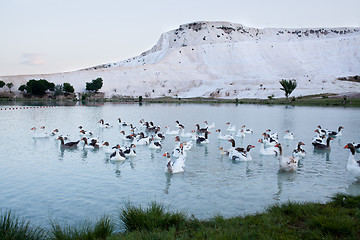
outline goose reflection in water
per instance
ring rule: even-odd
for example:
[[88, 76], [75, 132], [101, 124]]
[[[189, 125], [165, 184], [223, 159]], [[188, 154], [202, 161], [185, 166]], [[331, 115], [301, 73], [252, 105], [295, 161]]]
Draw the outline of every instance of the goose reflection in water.
[[323, 159], [324, 157], [327, 162], [331, 161], [330, 160], [330, 150], [322, 150], [314, 149], [313, 151], [314, 155], [319, 155], [323, 156]]
[[112, 162], [110, 159], [110, 163], [111, 161], [114, 165], [115, 163], [115, 173], [116, 177], [120, 178], [121, 176], [121, 172], [120, 168], [121, 170], [121, 165], [123, 165], [125, 161], [116, 161]]
[[276, 200], [280, 200], [280, 197], [282, 193], [283, 187], [283, 183], [289, 183], [293, 182], [296, 178], [297, 174], [296, 171], [285, 172], [283, 171], [278, 171], [277, 176], [278, 191], [275, 193], [273, 198]]
[[164, 191], [165, 194], [169, 194], [169, 190], [171, 185], [171, 180], [173, 176], [173, 174], [168, 172], [165, 172], [166, 179], [166, 183]]
[[350, 195], [356, 196], [360, 195], [360, 179], [358, 179], [356, 180], [350, 184], [347, 188], [345, 188], [346, 193]]
[[129, 163], [132, 170], [136, 169], [135, 168], [135, 164], [136, 165], [134, 161], [133, 162], [133, 158], [129, 158]]
[[88, 155], [88, 150], [87, 149], [83, 149], [82, 156], [82, 160], [85, 161]]
[[65, 152], [69, 152], [68, 153], [77, 151], [77, 149], [68, 149], [60, 148], [59, 156], [59, 160], [62, 161], [64, 159], [65, 153]]

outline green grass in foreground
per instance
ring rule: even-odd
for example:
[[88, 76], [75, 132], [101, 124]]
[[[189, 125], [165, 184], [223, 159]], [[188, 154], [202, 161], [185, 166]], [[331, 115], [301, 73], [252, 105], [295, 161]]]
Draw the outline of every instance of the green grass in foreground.
[[0, 214], [0, 239], [3, 240], [30, 240], [45, 239], [46, 235], [46, 233], [43, 229], [39, 228], [32, 228], [30, 225], [30, 221], [28, 221], [24, 219], [20, 219], [14, 215], [11, 211], [4, 211], [6, 212], [1, 211]]
[[[128, 229], [124, 234], [112, 235], [109, 239], [113, 240], [120, 239], [360, 239], [360, 228], [358, 227], [360, 223], [360, 196], [355, 197], [342, 194], [337, 194], [330, 202], [325, 204], [313, 203], [297, 203], [289, 202], [285, 204], [271, 206], [263, 213], [241, 217], [236, 217], [225, 219], [220, 216], [216, 216], [209, 220], [200, 221], [194, 218], [188, 218], [185, 222], [180, 221], [175, 224], [166, 226], [159, 224], [154, 224], [152, 229], [142, 227], [141, 224], [135, 229]], [[128, 212], [126, 209], [121, 215], [122, 220], [127, 219]], [[137, 216], [131, 216], [132, 219], [143, 218], [142, 213]]]
[[360, 196], [352, 196], [344, 194], [337, 194], [327, 204], [311, 203], [299, 203], [289, 202], [284, 204], [274, 205], [267, 208], [264, 213], [226, 219], [221, 216], [216, 216], [208, 220], [199, 220], [181, 212], [172, 212], [161, 204], [151, 202], [147, 208], [137, 207], [127, 203], [118, 212], [119, 217], [118, 222], [126, 228], [124, 233], [114, 233], [115, 221], [103, 216], [96, 224], [84, 224], [80, 226], [62, 226], [55, 221], [51, 223], [52, 230], [46, 231], [38, 227], [32, 229], [28, 222], [18, 219], [9, 212], [1, 213], [0, 232], [0, 239], [8, 240], [13, 239], [52, 239], [56, 240], [75, 239], [105, 239], [109, 240], [128, 239], [360, 239]]

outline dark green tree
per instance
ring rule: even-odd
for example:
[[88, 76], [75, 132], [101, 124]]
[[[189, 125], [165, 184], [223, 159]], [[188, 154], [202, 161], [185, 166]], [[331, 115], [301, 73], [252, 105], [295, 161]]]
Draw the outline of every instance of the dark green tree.
[[22, 85], [17, 89], [22, 92], [26, 91], [27, 87], [26, 85]]
[[51, 82], [48, 82], [48, 90], [50, 91], [54, 91], [55, 89], [55, 84]]
[[86, 90], [89, 91], [93, 91], [97, 92], [97, 91], [102, 88], [103, 82], [102, 78], [98, 78], [94, 80], [91, 81], [93, 82], [87, 82], [86, 85]]
[[63, 86], [63, 91], [66, 93], [74, 93], [74, 87], [69, 83], [64, 83]]
[[51, 83], [44, 79], [37, 80], [31, 79], [33, 80], [29, 80], [26, 85], [27, 86], [26, 91], [31, 94], [39, 96], [43, 96], [46, 92], [47, 90], [54, 91], [55, 87], [55, 83]]
[[5, 82], [0, 80], [0, 88], [4, 87], [5, 86]]
[[285, 92], [286, 99], [287, 97], [288, 99], [288, 97], [297, 86], [297, 83], [295, 79], [285, 80], [287, 79], [281, 79], [283, 80], [279, 81], [282, 87], [283, 88], [279, 88]]
[[11, 94], [11, 88], [15, 85], [11, 82], [10, 82], [5, 85], [9, 88]]
[[54, 89], [53, 93], [54, 91], [54, 96], [59, 96], [64, 94], [63, 90], [63, 86], [61, 84], [57, 84], [57, 86], [56, 84]]

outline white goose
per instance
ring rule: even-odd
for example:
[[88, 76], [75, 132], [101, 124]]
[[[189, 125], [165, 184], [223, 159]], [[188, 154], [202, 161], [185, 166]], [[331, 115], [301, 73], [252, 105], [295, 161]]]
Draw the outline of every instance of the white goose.
[[134, 148], [137, 147], [133, 144], [129, 144], [131, 145], [129, 147], [125, 147], [125, 150], [123, 152], [126, 157], [134, 157], [136, 156], [136, 152]]
[[287, 157], [283, 156], [283, 154], [282, 147], [280, 143], [279, 143], [274, 146], [279, 148], [279, 155], [280, 153], [279, 160], [279, 166], [281, 171], [296, 171], [298, 166], [298, 158], [296, 157], [290, 156], [292, 157]]
[[326, 135], [320, 132], [319, 129], [317, 129], [313, 132], [316, 132], [316, 134], [313, 138], [312, 143], [320, 143], [325, 144], [325, 139]]
[[62, 136], [64, 139], [65, 140], [69, 141], [70, 140], [70, 136], [68, 135], [64, 135], [60, 133], [59, 129], [54, 129], [51, 133], [50, 135], [54, 137], [55, 139], [59, 137], [60, 136]]
[[120, 147], [120, 145], [116, 145], [115, 147], [115, 149], [116, 147], [115, 152], [113, 152], [110, 156], [110, 160], [115, 161], [124, 161], [126, 159], [125, 156]]
[[85, 131], [84, 129], [80, 128], [82, 126], [78, 127], [81, 129], [79, 133], [79, 135], [81, 138], [84, 137], [89, 137], [93, 136], [93, 133], [89, 131]]
[[165, 139], [165, 136], [160, 132], [158, 131], [160, 130], [156, 130], [155, 133], [154, 140], [161, 140]]
[[218, 134], [217, 139], [222, 140], [228, 140], [233, 139], [233, 136], [231, 135], [222, 135], [221, 129], [218, 129], [215, 131], [219, 133]]
[[270, 137], [270, 135], [266, 133], [263, 133], [264, 138], [263, 142], [266, 148], [267, 147], [271, 147], [275, 146], [278, 142], [277, 139]]
[[341, 126], [339, 126], [338, 131], [328, 131], [328, 135], [334, 137], [339, 136], [343, 135], [342, 134], [341, 130], [345, 128]]
[[299, 142], [297, 146], [297, 149], [293, 150], [292, 156], [293, 155], [295, 157], [305, 157], [306, 153], [306, 151], [300, 147], [303, 145], [305, 145], [304, 143], [300, 142]]
[[149, 148], [152, 149], [161, 149], [162, 147], [161, 142], [159, 141], [154, 140], [154, 137], [152, 137], [151, 139], [150, 137], [150, 141]]
[[231, 125], [231, 124], [232, 123], [228, 122], [225, 124], [228, 125], [227, 131], [232, 132], [236, 132], [236, 126], [235, 125]]
[[186, 133], [184, 128], [181, 130], [180, 137], [186, 138], [190, 138], [194, 135], [193, 132], [188, 132]]
[[52, 136], [56, 138], [61, 135], [59, 131], [59, 129], [55, 129], [49, 134]]
[[252, 157], [250, 153], [250, 150], [256, 146], [250, 145], [248, 145], [246, 149], [246, 150], [242, 148], [235, 148], [235, 151], [233, 155], [232, 156], [232, 160], [237, 161], [251, 161], [252, 159]]
[[242, 130], [238, 130], [237, 134], [235, 135], [236, 137], [245, 138], [246, 136], [244, 130], [245, 129], [240, 129]]
[[245, 128], [247, 127], [244, 125], [242, 125], [242, 129], [244, 130], [244, 133], [248, 134], [252, 134], [253, 132], [253, 130], [249, 128]]
[[250, 154], [250, 150], [256, 146], [250, 145], [248, 145], [246, 149], [237, 147], [235, 145], [235, 141], [234, 139], [230, 139], [229, 142], [231, 142], [232, 146], [228, 151], [229, 154], [228, 155], [229, 159], [239, 161], [248, 161], [252, 160], [252, 156]]
[[165, 133], [165, 134], [170, 135], [178, 135], [180, 131], [180, 128], [177, 129], [179, 130], [173, 130], [171, 131], [169, 126], [165, 126], [166, 130], [167, 129]]
[[99, 127], [102, 128], [108, 128], [112, 127], [109, 123], [105, 123], [103, 119], [101, 119], [97, 122], [99, 123]]
[[223, 149], [223, 147], [220, 147], [219, 150], [220, 150], [220, 154], [223, 155], [229, 155], [229, 151]]
[[118, 122], [119, 126], [124, 127], [128, 126], [129, 125], [125, 122], [120, 119], [122, 118], [118, 118]]
[[207, 121], [204, 121], [205, 125], [205, 128], [210, 129], [214, 129], [215, 127], [215, 123], [210, 124], [209, 125]]
[[110, 154], [114, 152], [112, 148], [110, 146], [109, 142], [104, 142], [103, 144], [103, 148], [106, 155]]
[[143, 132], [140, 132], [139, 136], [138, 138], [134, 138], [133, 142], [132, 143], [132, 144], [137, 145], [149, 145], [150, 141], [150, 137], [149, 136], [145, 137]]
[[196, 143], [201, 144], [209, 144], [208, 133], [211, 133], [209, 132], [205, 132], [204, 137], [202, 136], [197, 136], [196, 141]]
[[38, 128], [34, 127], [30, 129], [33, 131], [33, 138], [49, 138], [50, 136], [49, 134], [45, 132], [45, 126], [43, 126], [39, 129], [41, 130], [37, 130], [37, 129]]
[[350, 149], [350, 154], [348, 159], [348, 163], [347, 164], [346, 169], [357, 178], [360, 178], [360, 160], [355, 160], [355, 148], [353, 144], [352, 143], [348, 143], [344, 148], [345, 149]]
[[83, 148], [86, 149], [99, 149], [100, 146], [97, 144], [97, 140], [93, 139], [92, 139], [90, 143], [88, 143], [88, 139], [85, 137], [84, 137], [80, 140], [84, 142]]
[[[184, 144], [180, 142], [180, 140], [179, 136], [176, 136], [175, 139], [176, 142], [178, 142], [175, 146], [175, 147], [171, 153], [172, 156], [176, 157], [180, 157], [182, 151], [185, 150], [184, 145], [185, 143], [186, 147], [187, 145], [186, 150], [190, 150], [192, 146], [192, 141], [187, 142], [189, 143], [184, 142]], [[184, 155], [186, 155], [186, 152], [183, 152]]]
[[259, 155], [276, 155], [277, 157], [278, 153], [278, 149], [274, 147], [270, 147], [266, 148], [265, 149], [263, 141], [261, 138], [259, 141], [261, 145], [260, 146]]
[[133, 134], [129, 135], [127, 135], [126, 136], [125, 131], [120, 131], [121, 139], [125, 141], [133, 141]]
[[168, 161], [165, 169], [165, 172], [173, 173], [180, 173], [185, 171], [185, 155], [183, 154], [180, 155], [178, 159], [175, 160], [175, 162], [172, 162], [170, 156], [171, 155], [167, 152], [162, 155], [166, 157]]
[[177, 136], [175, 137], [175, 141], [178, 141], [180, 146], [180, 143], [183, 147], [183, 150], [186, 151], [192, 150], [191, 149], [193, 145], [193, 144], [192, 140], [186, 142], [182, 142], [181, 143], [180, 138], [181, 137]]
[[283, 138], [286, 140], [293, 140], [294, 138], [294, 134], [288, 130], [286, 130], [286, 133]]

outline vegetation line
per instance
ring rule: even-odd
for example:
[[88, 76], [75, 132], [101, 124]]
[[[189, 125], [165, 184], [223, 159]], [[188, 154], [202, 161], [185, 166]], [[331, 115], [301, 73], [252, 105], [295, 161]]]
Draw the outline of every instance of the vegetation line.
[[[56, 240], [75, 239], [106, 239], [110, 240], [125, 239], [360, 239], [360, 232], [358, 228], [360, 221], [360, 196], [352, 196], [344, 194], [337, 194], [326, 204], [304, 202], [304, 203], [289, 202], [282, 204], [276, 204], [267, 208], [264, 213], [259, 213], [242, 217], [240, 216], [226, 219], [221, 216], [216, 216], [207, 220], [201, 220], [182, 212], [173, 211], [168, 207], [152, 201], [147, 208], [135, 206], [128, 202], [123, 207], [118, 209], [118, 219], [114, 220], [104, 216], [94, 224], [86, 223], [76, 226], [61, 225], [56, 221], [51, 221], [51, 230], [45, 230], [40, 227], [31, 227], [29, 221], [17, 218], [11, 211], [0, 212], [0, 239], [7, 240], [23, 240], [52, 239]], [[126, 229], [122, 232], [115, 232], [115, 225], [121, 225]]]
[[228, 104], [245, 104], [268, 105], [277, 105], [300, 106], [328, 106], [351, 107], [360, 107], [360, 97], [334, 97], [328, 94], [294, 97], [288, 99], [284, 98], [274, 98], [270, 95], [268, 99], [229, 99], [207, 98], [172, 98], [168, 97], [158, 98], [141, 98], [143, 97], [136, 98], [128, 97], [107, 99], [92, 93], [86, 93], [86, 95], [82, 95], [87, 100], [79, 101], [73, 96], [70, 98], [57, 100], [53, 99], [31, 98], [16, 98], [16, 99], [0, 96], [0, 103], [6, 104], [10, 103], [13, 104], [34, 103], [38, 102], [43, 104], [50, 103], [55, 105], [60, 104], [67, 104], [71, 103], [73, 104], [78, 102], [82, 105], [91, 105], [95, 103], [137, 103], [141, 104], [152, 103], [174, 103], [178, 104], [187, 103]]

